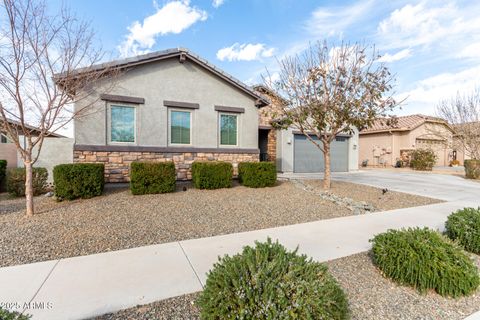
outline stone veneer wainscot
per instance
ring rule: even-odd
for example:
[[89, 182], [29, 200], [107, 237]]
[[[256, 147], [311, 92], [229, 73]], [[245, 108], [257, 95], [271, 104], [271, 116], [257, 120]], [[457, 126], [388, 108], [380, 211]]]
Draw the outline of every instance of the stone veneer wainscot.
[[232, 163], [235, 177], [238, 173], [238, 163], [243, 162], [259, 162], [259, 156], [258, 152], [239, 153], [238, 150], [234, 150], [230, 153], [226, 152], [183, 152], [127, 151], [102, 151], [80, 150], [74, 150], [74, 163], [103, 163], [105, 166], [105, 181], [110, 183], [121, 182], [127, 182], [130, 180], [129, 176], [130, 164], [134, 161], [146, 161], [159, 162], [174, 161], [178, 180], [191, 180], [191, 166], [194, 161], [224, 161]]

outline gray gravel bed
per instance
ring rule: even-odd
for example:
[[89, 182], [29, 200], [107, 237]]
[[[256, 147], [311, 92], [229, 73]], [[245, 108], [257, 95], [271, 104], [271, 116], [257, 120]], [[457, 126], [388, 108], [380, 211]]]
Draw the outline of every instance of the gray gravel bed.
[[[416, 195], [393, 191], [389, 190], [384, 194], [381, 188], [377, 188], [360, 184], [356, 184], [340, 181], [332, 181], [331, 188], [331, 193], [335, 194], [336, 196], [349, 198], [359, 202], [363, 201], [382, 211], [419, 206], [443, 202], [442, 200], [425, 197]], [[320, 191], [324, 191], [322, 187], [323, 181], [321, 180], [304, 180], [303, 183], [307, 184]]]
[[[230, 189], [208, 190], [200, 190], [189, 188], [183, 193], [181, 185], [176, 193], [136, 196], [131, 195], [128, 189], [116, 187], [109, 187], [104, 195], [93, 199], [58, 202], [45, 196], [35, 197], [36, 209], [38, 214], [30, 218], [24, 215], [24, 199], [0, 199], [0, 266], [8, 266], [137, 247], [148, 245], [280, 226], [345, 216], [353, 214], [350, 210], [322, 199], [296, 187], [291, 182], [283, 182], [272, 188], [252, 189], [237, 185]], [[348, 192], [348, 189], [363, 189], [362, 195], [366, 199], [378, 197], [379, 189], [342, 183], [335, 187], [334, 192]], [[412, 206], [416, 201], [423, 205], [425, 200], [413, 195], [411, 201], [407, 195], [401, 198]], [[383, 202], [394, 201], [398, 207], [402, 205], [394, 199], [387, 198]]]
[[[473, 295], [465, 298], [455, 299], [444, 298], [433, 292], [423, 295], [419, 294], [416, 290], [396, 284], [383, 276], [373, 264], [367, 252], [334, 260], [326, 263], [329, 267], [330, 271], [344, 289], [348, 297], [352, 320], [401, 320], [405, 319], [432, 320], [460, 320], [475, 312], [480, 310], [480, 289]], [[137, 320], [166, 319], [199, 319], [199, 310], [195, 303], [198, 293], [194, 293], [124, 310], [99, 317], [95, 320], [112, 320], [133, 319]], [[474, 256], [476, 262], [480, 267], [480, 256]]]

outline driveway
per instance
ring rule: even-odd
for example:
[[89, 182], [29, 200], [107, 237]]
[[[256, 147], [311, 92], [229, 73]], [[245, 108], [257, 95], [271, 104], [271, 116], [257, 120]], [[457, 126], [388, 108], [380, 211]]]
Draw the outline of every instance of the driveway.
[[[447, 201], [478, 201], [480, 198], [480, 182], [468, 180], [460, 176], [429, 173], [409, 172], [398, 172], [387, 170], [367, 170], [347, 173], [332, 173], [332, 179], [342, 181], [368, 185], [381, 188], [435, 198]], [[279, 178], [300, 179], [321, 179], [323, 174], [280, 174]]]

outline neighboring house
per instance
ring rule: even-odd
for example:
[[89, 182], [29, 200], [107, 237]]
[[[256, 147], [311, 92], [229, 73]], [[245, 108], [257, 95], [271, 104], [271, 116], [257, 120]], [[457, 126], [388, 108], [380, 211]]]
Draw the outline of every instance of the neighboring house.
[[[89, 100], [94, 102], [93, 106], [86, 114], [74, 120], [74, 162], [104, 163], [106, 182], [123, 182], [129, 180], [129, 169], [131, 161], [174, 161], [177, 169], [177, 179], [182, 180], [191, 179], [191, 164], [196, 160], [213, 160], [228, 161], [232, 163], [236, 175], [238, 163], [245, 161], [259, 161], [259, 130], [258, 109], [267, 105], [268, 101], [246, 85], [186, 49], [170, 49], [91, 67], [97, 71], [109, 66], [115, 66], [123, 70], [114, 81], [116, 85], [107, 92], [111, 80], [106, 78], [95, 85], [96, 96], [91, 96]], [[76, 110], [83, 109], [87, 101], [83, 100], [75, 103]], [[89, 72], [91, 68], [77, 71]]]
[[367, 161], [369, 166], [394, 166], [398, 160], [406, 160], [410, 152], [416, 149], [425, 148], [434, 150], [437, 156], [437, 166], [447, 166], [451, 160], [456, 159], [457, 155], [457, 150], [452, 149], [452, 144], [454, 133], [452, 129], [445, 120], [439, 118], [417, 114], [413, 115], [397, 117], [397, 121], [392, 123], [387, 119], [377, 119], [371, 127], [361, 130], [359, 144], [359, 159], [360, 163]]
[[[263, 86], [255, 86], [254, 89], [270, 101], [277, 101], [261, 109], [259, 114], [260, 120], [260, 126], [259, 145], [261, 154], [270, 161], [275, 161], [277, 165], [277, 170], [281, 172], [310, 173], [320, 173], [324, 171], [324, 159], [323, 154], [316, 145], [306, 138], [304, 134], [293, 128], [282, 130], [277, 130], [272, 127], [271, 122], [282, 115], [282, 106], [275, 104], [282, 103], [283, 99], [267, 88]], [[358, 131], [356, 130], [352, 135], [344, 134], [338, 135], [331, 145], [331, 170], [334, 172], [344, 172], [358, 170]], [[318, 140], [318, 137], [311, 135], [312, 139]], [[275, 99], [272, 99], [272, 95], [275, 95]]]
[[[55, 165], [63, 163], [68, 163], [73, 161], [72, 149], [73, 139], [54, 133], [49, 133], [44, 139], [41, 152], [34, 166], [37, 167], [45, 167], [49, 172], [49, 181], [52, 181], [52, 170]], [[22, 158], [18, 153], [15, 145], [4, 129], [0, 130], [0, 159], [4, 159], [7, 160], [7, 168], [23, 167], [24, 166]], [[9, 123], [15, 127], [19, 140], [22, 145], [26, 145], [25, 137], [19, 123], [13, 120], [9, 120]], [[32, 136], [36, 136], [40, 133], [39, 129], [33, 126], [27, 125], [26, 126]], [[34, 148], [34, 153], [37, 151]], [[1, 123], [0, 124], [0, 128], [2, 128]]]

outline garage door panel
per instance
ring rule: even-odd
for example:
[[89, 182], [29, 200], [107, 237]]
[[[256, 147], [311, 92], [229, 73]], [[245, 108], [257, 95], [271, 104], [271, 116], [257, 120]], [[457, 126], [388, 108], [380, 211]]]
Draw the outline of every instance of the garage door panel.
[[[310, 141], [303, 135], [294, 135], [294, 172], [303, 173], [316, 172], [320, 172], [324, 171], [324, 157], [319, 148]], [[348, 171], [348, 137], [338, 137], [331, 145], [331, 170], [334, 172], [343, 172]], [[318, 137], [313, 137], [311, 138], [318, 141]]]

